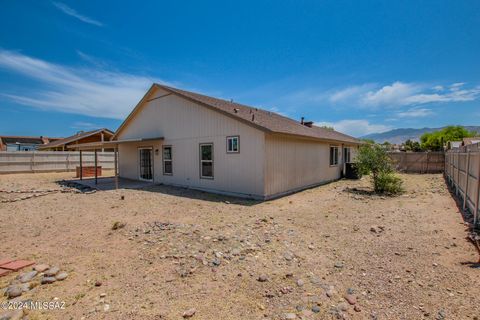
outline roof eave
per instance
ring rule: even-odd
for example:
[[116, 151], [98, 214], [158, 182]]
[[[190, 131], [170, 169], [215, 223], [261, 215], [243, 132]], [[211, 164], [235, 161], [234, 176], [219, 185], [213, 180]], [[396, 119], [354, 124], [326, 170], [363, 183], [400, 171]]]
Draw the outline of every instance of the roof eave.
[[290, 138], [291, 138], [314, 141], [328, 143], [334, 143], [338, 144], [339, 143], [353, 145], [360, 145], [363, 143], [360, 141], [356, 141], [358, 142], [346, 140], [322, 138], [304, 135], [295, 134], [279, 132], [272, 132], [271, 134], [276, 136], [280, 136]]

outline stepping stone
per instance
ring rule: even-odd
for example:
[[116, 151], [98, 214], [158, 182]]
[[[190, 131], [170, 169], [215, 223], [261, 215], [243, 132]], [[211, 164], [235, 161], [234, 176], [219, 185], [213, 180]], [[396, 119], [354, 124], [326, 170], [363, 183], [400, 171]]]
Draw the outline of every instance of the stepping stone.
[[0, 259], [0, 266], [4, 265], [5, 264], [9, 263], [13, 261], [13, 259]]
[[33, 269], [34, 270], [38, 272], [43, 272], [51, 267], [47, 264], [38, 264], [34, 266]]
[[17, 285], [10, 285], [5, 291], [5, 295], [10, 299], [20, 296], [21, 296], [24, 291], [23, 292], [23, 288]]
[[68, 273], [66, 272], [59, 272], [55, 277], [56, 280], [61, 281], [62, 281], [68, 277]]
[[1, 265], [1, 268], [4, 269], [15, 271], [17, 271], [25, 267], [35, 264], [36, 263], [32, 261], [22, 260], [17, 260]]
[[25, 283], [30, 281], [36, 276], [38, 272], [34, 270], [34, 271], [27, 272], [22, 274], [18, 276], [17, 275], [17, 279], [22, 283]]
[[56, 278], [54, 277], [43, 277], [41, 280], [41, 284], [50, 284], [56, 282]]
[[54, 276], [60, 271], [59, 267], [55, 266], [54, 266], [50, 268], [44, 272], [44, 275], [48, 277], [52, 277]]
[[10, 270], [0, 268], [0, 277], [4, 276], [10, 273], [12, 271]]

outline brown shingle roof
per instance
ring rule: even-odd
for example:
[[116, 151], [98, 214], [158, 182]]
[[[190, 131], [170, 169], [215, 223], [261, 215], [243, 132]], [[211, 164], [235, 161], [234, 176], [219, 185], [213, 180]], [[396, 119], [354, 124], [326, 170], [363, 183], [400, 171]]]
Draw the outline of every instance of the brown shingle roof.
[[333, 130], [316, 126], [308, 127], [295, 120], [285, 117], [276, 113], [248, 106], [233, 102], [204, 95], [158, 84], [153, 84], [155, 86], [190, 100], [196, 102], [227, 115], [269, 132], [313, 138], [325, 140], [353, 143], [357, 144], [361, 143], [358, 139]]
[[102, 129], [98, 129], [90, 131], [79, 133], [66, 138], [60, 139], [41, 146], [39, 149], [47, 149], [49, 148], [61, 146], [93, 135], [99, 133], [103, 131], [105, 131], [113, 136], [113, 132], [105, 128], [100, 128]]

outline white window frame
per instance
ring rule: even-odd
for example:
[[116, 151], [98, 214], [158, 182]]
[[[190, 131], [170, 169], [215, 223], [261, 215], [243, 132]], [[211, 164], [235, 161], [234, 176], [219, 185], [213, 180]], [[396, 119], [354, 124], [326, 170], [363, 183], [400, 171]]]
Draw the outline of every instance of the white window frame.
[[[170, 145], [164, 145], [166, 146], [162, 146], [162, 155], [163, 165], [162, 167], [163, 171], [163, 175], [169, 175], [169, 176], [173, 175], [173, 147]], [[165, 159], [165, 154], [164, 152], [166, 148], [170, 148], [170, 159]], [[166, 162], [170, 162], [171, 166], [171, 172], [169, 172], [169, 173], [165, 171], [165, 166]]]
[[[226, 152], [229, 153], [240, 153], [240, 139], [238, 135], [236, 136], [227, 136], [226, 139]], [[236, 139], [237, 141], [237, 150], [229, 150], [229, 141]], [[233, 141], [232, 143], [232, 148], [233, 146]]]
[[[202, 179], [208, 179], [213, 180], [214, 178], [214, 146], [213, 142], [211, 143], [200, 143], [199, 146], [199, 151], [200, 177]], [[202, 146], [211, 146], [211, 160], [203, 160], [202, 157]], [[204, 163], [211, 163], [212, 165], [212, 175], [210, 176], [204, 176], [202, 171], [203, 166], [201, 165]]]
[[[331, 145], [329, 151], [329, 163], [331, 167], [336, 166], [338, 166], [339, 162], [339, 146]], [[333, 155], [333, 162], [332, 159], [332, 149], [334, 150]], [[336, 149], [336, 153], [335, 151]]]

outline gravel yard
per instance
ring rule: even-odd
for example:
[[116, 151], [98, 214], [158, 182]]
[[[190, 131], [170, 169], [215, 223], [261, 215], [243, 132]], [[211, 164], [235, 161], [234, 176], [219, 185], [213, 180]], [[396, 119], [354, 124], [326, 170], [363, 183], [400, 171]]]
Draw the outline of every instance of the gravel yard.
[[[303, 319], [477, 319], [480, 314], [480, 270], [470, 267], [479, 258], [474, 247], [465, 240], [466, 228], [455, 202], [450, 195], [441, 175], [401, 175], [405, 182], [406, 194], [396, 197], [379, 197], [363, 192], [369, 185], [368, 178], [357, 181], [343, 180], [267, 202], [247, 201], [183, 189], [159, 186], [138, 190], [101, 191], [94, 193], [54, 192], [14, 202], [0, 203], [0, 258], [19, 258], [61, 267], [69, 275], [65, 280], [37, 286], [16, 299], [40, 301], [65, 301], [65, 309], [28, 311], [28, 319]], [[32, 190], [61, 189], [55, 181], [72, 178], [72, 173], [0, 175], [0, 190]], [[21, 271], [0, 278], [0, 287], [3, 291]], [[14, 199], [16, 194], [0, 193], [0, 200]]]

